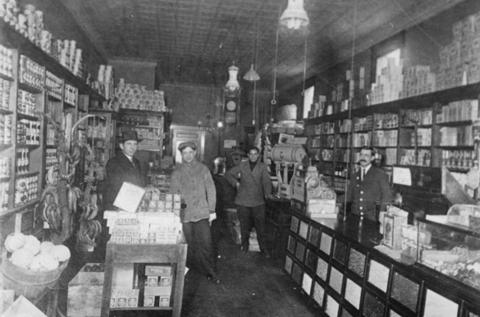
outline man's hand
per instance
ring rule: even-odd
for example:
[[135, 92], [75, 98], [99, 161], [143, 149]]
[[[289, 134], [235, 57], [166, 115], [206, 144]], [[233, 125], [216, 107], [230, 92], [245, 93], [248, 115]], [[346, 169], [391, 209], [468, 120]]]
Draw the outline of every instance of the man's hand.
[[216, 219], [216, 213], [214, 212], [212, 213], [210, 213], [209, 218], [209, 222], [211, 226], [212, 221]]

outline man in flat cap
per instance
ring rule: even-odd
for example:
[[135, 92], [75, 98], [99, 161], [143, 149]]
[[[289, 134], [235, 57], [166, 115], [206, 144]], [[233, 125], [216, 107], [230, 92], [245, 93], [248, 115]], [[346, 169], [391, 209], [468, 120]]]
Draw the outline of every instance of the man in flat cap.
[[197, 147], [194, 142], [184, 142], [177, 147], [181, 153], [182, 161], [172, 174], [171, 185], [171, 192], [180, 194], [185, 207], [181, 213], [181, 218], [183, 226], [183, 231], [188, 245], [187, 262], [187, 266], [205, 275], [215, 283], [219, 283], [215, 270], [215, 263], [213, 251], [210, 224], [216, 217], [215, 211], [216, 201], [216, 192], [214, 183], [209, 169], [203, 164], [196, 159], [196, 153]]
[[130, 131], [126, 130], [121, 136], [119, 145], [121, 152], [109, 160], [106, 166], [106, 176], [103, 194], [103, 202], [104, 210], [115, 210], [113, 203], [123, 183], [128, 182], [138, 186], [144, 187], [145, 185], [144, 179], [141, 172], [139, 161], [133, 156], [137, 150], [138, 142], [139, 140], [136, 131]]

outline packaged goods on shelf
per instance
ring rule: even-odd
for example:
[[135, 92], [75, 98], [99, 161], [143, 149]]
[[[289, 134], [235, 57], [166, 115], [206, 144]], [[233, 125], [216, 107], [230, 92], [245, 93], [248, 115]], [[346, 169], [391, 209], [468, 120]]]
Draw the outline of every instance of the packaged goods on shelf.
[[440, 127], [440, 146], [473, 146], [472, 125], [457, 127]]
[[398, 126], [398, 114], [394, 113], [375, 113], [373, 123], [374, 121], [374, 128], [376, 129], [380, 129], [397, 128]]
[[19, 77], [19, 81], [32, 87], [36, 89], [43, 89], [45, 78], [45, 74], [44, 67], [24, 55], [20, 55], [20, 59], [19, 66], [20, 64]]
[[452, 24], [453, 41], [439, 49], [439, 55], [440, 61], [437, 76], [437, 83], [438, 89], [445, 89], [462, 85], [475, 83], [480, 81], [480, 60], [478, 57], [480, 53], [480, 29], [477, 25], [476, 21], [480, 20], [480, 11]]
[[30, 164], [29, 149], [27, 148], [17, 148], [16, 153], [17, 151], [16, 160], [16, 171], [19, 175], [27, 173], [30, 171]]
[[373, 140], [372, 145], [374, 146], [387, 147], [392, 146], [392, 147], [397, 145], [398, 134], [398, 130], [377, 130], [373, 132]]
[[17, 143], [24, 145], [40, 145], [40, 130], [41, 123], [37, 120], [21, 119], [17, 121]]
[[385, 151], [385, 156], [386, 156], [385, 160], [385, 164], [388, 165], [395, 165], [397, 162], [397, 149], [395, 148], [387, 148]]
[[480, 115], [478, 104], [478, 99], [471, 100], [463, 100], [451, 102], [447, 105], [442, 106], [441, 110], [436, 117], [437, 123], [442, 123], [462, 121], [478, 120]]
[[442, 150], [442, 166], [453, 168], [457, 168], [459, 169], [464, 168], [468, 169], [474, 166], [474, 162], [477, 158], [475, 152], [476, 151], [458, 150]]
[[10, 96], [11, 82], [0, 78], [0, 109], [6, 110], [10, 110]]
[[35, 95], [32, 94], [26, 91], [20, 89], [18, 90], [17, 103], [17, 111], [18, 113], [32, 116], [36, 115], [35, 113], [37, 109], [36, 100]]
[[424, 149], [420, 149], [416, 151], [413, 149], [400, 149], [400, 157], [399, 164], [402, 165], [423, 166], [427, 167], [430, 166], [431, 162], [431, 151], [429, 150]]
[[4, 211], [8, 210], [9, 194], [9, 182], [7, 181], [0, 181], [0, 212], [4, 212]]
[[39, 176], [37, 175], [31, 175], [33, 176], [19, 177], [15, 180], [15, 191], [14, 198], [15, 206], [19, 206], [28, 203], [37, 199], [39, 190], [38, 186]]
[[10, 77], [13, 77], [13, 53], [11, 49], [9, 49], [2, 45], [0, 45], [0, 74]]
[[373, 84], [372, 82], [369, 103], [371, 105], [395, 100], [399, 99], [400, 94], [403, 88], [402, 86], [403, 82], [403, 71], [402, 62], [397, 64], [395, 59], [389, 57], [382, 60], [383, 67], [376, 73], [380, 73]]
[[65, 85], [64, 94], [64, 101], [69, 104], [75, 106], [77, 105], [78, 99], [78, 89], [75, 87], [66, 83]]
[[59, 100], [63, 99], [62, 98], [63, 80], [47, 70], [46, 73], [46, 80], [45, 84], [48, 94]]
[[51, 167], [58, 166], [59, 161], [58, 160], [57, 153], [57, 149], [55, 148], [47, 148], [46, 150], [46, 154], [45, 163], [46, 169], [49, 169]]
[[112, 289], [110, 300], [110, 308], [131, 308], [138, 307], [139, 289], [130, 289], [120, 288]]
[[13, 120], [12, 115], [4, 115], [0, 114], [0, 145], [8, 145], [12, 144], [12, 134]]
[[322, 160], [325, 161], [333, 161], [334, 151], [330, 149], [322, 149], [321, 154]]
[[10, 176], [10, 159], [7, 157], [0, 157], [0, 178], [6, 178]]
[[350, 135], [342, 135], [338, 134], [336, 135], [335, 136], [335, 146], [343, 148], [343, 147], [347, 147], [350, 145], [350, 141], [351, 137]]
[[133, 109], [142, 110], [163, 112], [168, 111], [165, 104], [164, 95], [164, 91], [154, 90], [147, 90], [145, 86], [134, 84], [127, 83], [116, 88], [115, 94], [117, 106], [121, 109]]
[[350, 119], [346, 119], [342, 120], [339, 120], [338, 123], [339, 131], [340, 133], [344, 133], [351, 132], [352, 130], [352, 120]]
[[373, 126], [373, 116], [367, 116], [365, 117], [357, 117], [353, 119], [353, 123], [354, 131], [361, 131], [372, 130]]
[[431, 109], [427, 110], [417, 110], [409, 109], [402, 114], [402, 126], [426, 125], [431, 125], [433, 116], [432, 117], [433, 112]]
[[430, 67], [431, 66], [419, 65], [409, 67], [405, 67], [403, 71], [404, 72], [403, 79], [403, 88], [398, 97], [403, 98], [419, 95], [428, 93], [436, 90], [436, 77], [435, 73], [431, 72]]
[[370, 146], [371, 144], [371, 137], [372, 133], [371, 132], [368, 132], [364, 133], [354, 133], [352, 139], [353, 147], [357, 147]]

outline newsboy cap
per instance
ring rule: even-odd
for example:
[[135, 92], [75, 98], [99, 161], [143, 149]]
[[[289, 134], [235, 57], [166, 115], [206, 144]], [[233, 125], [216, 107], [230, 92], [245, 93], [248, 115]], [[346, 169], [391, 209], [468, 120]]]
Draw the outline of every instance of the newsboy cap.
[[132, 130], [126, 130], [125, 132], [124, 130], [120, 138], [121, 142], [125, 142], [131, 140], [140, 141], [140, 139], [139, 139], [136, 131]]
[[181, 153], [185, 148], [189, 147], [193, 150], [196, 150], [197, 148], [197, 147], [195, 143], [191, 141], [186, 141], [188, 142], [183, 142], [179, 144], [178, 149]]

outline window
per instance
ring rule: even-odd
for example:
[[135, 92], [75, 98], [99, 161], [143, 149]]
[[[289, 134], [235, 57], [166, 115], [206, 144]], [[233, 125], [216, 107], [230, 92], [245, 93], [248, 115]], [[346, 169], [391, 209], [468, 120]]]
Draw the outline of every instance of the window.
[[314, 102], [314, 93], [315, 87], [313, 86], [309, 86], [311, 87], [306, 88], [304, 92], [303, 107], [303, 118], [308, 118], [308, 114], [312, 107], [312, 105]]

